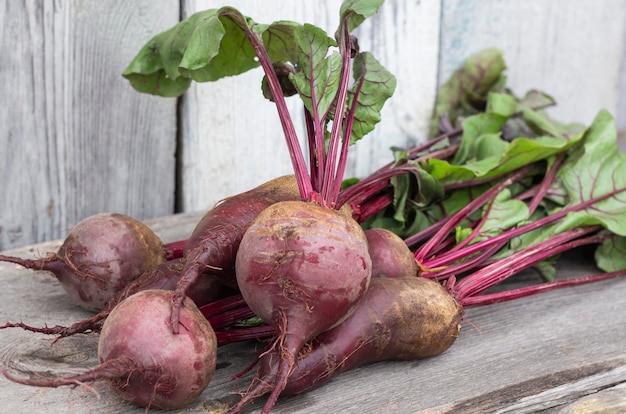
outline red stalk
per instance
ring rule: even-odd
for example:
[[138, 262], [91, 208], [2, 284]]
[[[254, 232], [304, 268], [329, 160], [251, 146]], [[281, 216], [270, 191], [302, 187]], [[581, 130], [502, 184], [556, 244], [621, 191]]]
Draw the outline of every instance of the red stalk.
[[470, 296], [459, 299], [459, 303], [465, 308], [481, 306], [499, 303], [533, 295], [539, 293], [560, 288], [575, 286], [606, 280], [618, 277], [626, 276], [626, 269], [623, 270], [580, 277], [538, 284], [496, 293], [472, 296]]
[[186, 244], [187, 240], [181, 240], [165, 244], [164, 246], [166, 254], [166, 260], [174, 260], [183, 257], [183, 253], [185, 244]]
[[[468, 246], [461, 250], [440, 256], [427, 261], [422, 261], [423, 266], [431, 268], [445, 266], [455, 262], [491, 246], [513, 238], [555, 222], [563, 218], [569, 213], [582, 210], [596, 203], [604, 200], [626, 191], [625, 187], [594, 198], [587, 200], [575, 205], [563, 208], [557, 212], [544, 217], [540, 219], [517, 228], [506, 231], [506, 232]], [[454, 228], [453, 226], [448, 232]]]
[[553, 182], [558, 170], [560, 167], [565, 157], [565, 153], [560, 153], [555, 159], [551, 167], [547, 172], [544, 177], [538, 189], [530, 203], [528, 207], [529, 211], [529, 216], [531, 216], [539, 205], [548, 191]]
[[276, 106], [289, 151], [293, 168], [299, 188], [302, 200], [309, 200], [313, 191], [311, 182], [311, 178], [308, 173], [302, 150], [300, 146], [296, 132], [283, 95], [279, 80], [268, 54], [263, 44], [262, 39], [247, 26], [246, 22], [238, 21], [238, 14], [231, 14], [226, 10], [222, 13], [231, 18], [244, 32], [253, 47], [261, 65], [266, 75], [269, 87]]
[[480, 270], [467, 276], [457, 283], [454, 289], [454, 296], [459, 300], [466, 297], [475, 295], [484, 291], [511, 276], [531, 266], [548, 258], [574, 248], [589, 244], [595, 244], [603, 242], [610, 235], [595, 235], [578, 239], [576, 238], [599, 230], [601, 226], [591, 226], [582, 228], [577, 228], [566, 231], [495, 262]]
[[[499, 183], [483, 193], [456, 213], [444, 220], [442, 226], [432, 238], [421, 246], [415, 253], [416, 260], [421, 263], [432, 254], [436, 247], [440, 243], [447, 237], [449, 233], [472, 213], [484, 205], [484, 204], [501, 191], [519, 179], [527, 175], [530, 170], [533, 166], [529, 165], [521, 168], [510, 175]], [[430, 265], [427, 267], [438, 267], [441, 265]]]
[[243, 306], [233, 309], [232, 309], [220, 314], [206, 318], [212, 326], [214, 330], [218, 330], [228, 326], [244, 320], [254, 316], [254, 314], [251, 309], [247, 306]]
[[341, 140], [342, 127], [349, 85], [349, 77], [351, 65], [350, 46], [350, 40], [347, 23], [345, 21], [340, 25], [339, 40], [339, 47], [342, 58], [342, 66], [336, 105], [335, 115], [330, 134], [328, 152], [326, 156], [324, 175], [321, 185], [321, 196], [330, 206], [332, 202], [336, 201], [337, 195], [332, 193], [334, 187], [333, 182], [336, 175], [334, 170], [337, 163], [337, 157], [339, 144]]
[[218, 346], [241, 341], [256, 339], [268, 339], [274, 336], [275, 330], [271, 326], [265, 325], [258, 326], [217, 331], [215, 333], [217, 340]]
[[246, 306], [246, 303], [242, 295], [236, 294], [231, 296], [212, 302], [201, 307], [199, 309], [203, 316], [208, 319], [215, 316], [227, 311], [238, 308], [242, 306]]

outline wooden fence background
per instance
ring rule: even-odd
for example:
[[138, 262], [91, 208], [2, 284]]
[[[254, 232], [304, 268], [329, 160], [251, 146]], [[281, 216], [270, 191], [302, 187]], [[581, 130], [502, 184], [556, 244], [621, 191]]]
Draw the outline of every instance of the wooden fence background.
[[[78, 221], [97, 212], [118, 211], [144, 220], [173, 213], [205, 210], [221, 198], [249, 188], [275, 176], [290, 172], [291, 168], [274, 107], [259, 95], [260, 69], [235, 78], [195, 86], [181, 99], [165, 99], [136, 93], [120, 75], [146, 40], [196, 11], [230, 4], [260, 23], [284, 19], [313, 23], [334, 32], [341, 0], [306, 1], [302, 0], [220, 0], [1, 0], [0, 15], [0, 250], [61, 237]], [[511, 87], [519, 94], [535, 87], [553, 95], [560, 104], [551, 113], [563, 121], [590, 122], [598, 110], [605, 107], [615, 115], [620, 129], [626, 129], [626, 0], [387, 0], [376, 17], [366, 22], [358, 32], [361, 50], [371, 50], [398, 79], [397, 92], [384, 109], [383, 119], [374, 133], [356, 146], [347, 175], [364, 175], [390, 159], [389, 146], [409, 146], [425, 139], [438, 87], [467, 56], [484, 48], [500, 47], [505, 53]], [[293, 97], [289, 105], [298, 112], [299, 104]]]

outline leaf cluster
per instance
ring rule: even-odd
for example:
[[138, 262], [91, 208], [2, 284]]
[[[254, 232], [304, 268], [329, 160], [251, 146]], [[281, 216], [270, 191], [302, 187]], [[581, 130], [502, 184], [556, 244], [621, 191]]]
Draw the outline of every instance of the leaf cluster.
[[[488, 260], [500, 260], [569, 231], [597, 226], [606, 237], [596, 252], [596, 262], [603, 271], [626, 270], [626, 258], [623, 254], [626, 232], [626, 155], [620, 152], [616, 144], [617, 131], [612, 116], [604, 110], [599, 112], [591, 125], [565, 125], [551, 118], [544, 108], [555, 104], [554, 100], [543, 92], [532, 90], [518, 98], [506, 87], [505, 66], [500, 50], [490, 49], [469, 58], [442, 87], [433, 126], [459, 127], [457, 138], [443, 140], [440, 145], [453, 149], [441, 158], [400, 151], [395, 152], [396, 164], [412, 163], [420, 172], [396, 177], [390, 182], [393, 196], [391, 205], [366, 220], [365, 227], [386, 227], [403, 237], [417, 249], [416, 257], [420, 258], [420, 249], [442, 224], [453, 218], [456, 224], [437, 247], [433, 245], [422, 251], [422, 259], [427, 260], [432, 253], [440, 256], [431, 265], [443, 265], [442, 255], [449, 251], [473, 245], [487, 246], [496, 237], [504, 243]], [[542, 275], [548, 279], [554, 274], [553, 258], [535, 264]], [[456, 253], [445, 266], [475, 257], [477, 249], [473, 249], [465, 256]], [[489, 197], [467, 214], [462, 210], [488, 192]], [[505, 183], [514, 174], [515, 179]]]

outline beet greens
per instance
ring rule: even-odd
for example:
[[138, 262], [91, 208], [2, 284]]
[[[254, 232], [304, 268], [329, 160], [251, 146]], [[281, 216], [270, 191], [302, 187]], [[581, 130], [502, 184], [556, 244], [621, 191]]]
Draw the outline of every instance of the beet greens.
[[[387, 186], [378, 185], [379, 192], [364, 200], [364, 204], [373, 203], [363, 227], [385, 227], [404, 237], [406, 243], [413, 247], [422, 276], [439, 280], [464, 278], [454, 288], [461, 297], [478, 294], [469, 285], [482, 285], [480, 291], [529, 267], [535, 268], [545, 281], [552, 281], [556, 270], [556, 260], [562, 252], [587, 244], [598, 246], [595, 254], [597, 266], [607, 272], [619, 272], [626, 269], [626, 261], [623, 256], [626, 232], [626, 155], [620, 152], [616, 144], [617, 133], [612, 116], [607, 111], [600, 111], [590, 126], [560, 124], [549, 117], [542, 109], [555, 103], [549, 96], [537, 91], [530, 91], [522, 98], [517, 98], [505, 87], [503, 73], [505, 66], [498, 50], [488, 50], [470, 58], [442, 88], [435, 125], [444, 127], [444, 134], [416, 150], [395, 152], [396, 162], [380, 171], [412, 165], [422, 172], [394, 177], [387, 182]], [[354, 200], [362, 196], [359, 190], [348, 188]], [[425, 188], [430, 188], [432, 197], [424, 198]]]

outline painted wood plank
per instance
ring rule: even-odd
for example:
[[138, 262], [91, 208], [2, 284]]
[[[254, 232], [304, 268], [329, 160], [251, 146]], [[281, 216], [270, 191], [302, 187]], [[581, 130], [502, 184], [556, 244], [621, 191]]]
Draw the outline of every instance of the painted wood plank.
[[582, 122], [588, 125], [600, 109], [605, 108], [617, 117], [618, 110], [620, 73], [626, 33], [626, 0], [608, 0], [600, 2], [592, 0], [549, 1], [539, 0], [518, 1], [476, 0], [444, 0], [442, 16], [440, 62], [440, 82], [445, 81], [467, 56], [485, 48], [496, 47], [503, 49], [508, 66], [509, 83], [514, 92], [521, 95], [531, 88], [541, 89], [556, 98], [558, 106], [551, 110], [552, 115], [565, 122]]
[[[250, 188], [279, 175], [291, 173], [292, 169], [275, 109], [272, 103], [263, 99], [260, 93], [262, 70], [258, 69], [237, 77], [193, 86], [183, 100], [181, 150], [183, 155], [181, 211], [206, 209], [222, 198]], [[373, 133], [358, 144], [348, 167], [347, 176], [363, 176], [391, 159], [390, 146], [404, 147], [425, 139], [425, 133], [433, 107], [436, 91], [440, 0], [414, 1], [389, 0], [382, 7], [378, 14], [364, 23], [357, 33], [362, 50], [370, 50], [398, 79], [397, 91], [384, 108], [381, 122]], [[185, 17], [199, 10], [231, 5], [258, 22], [267, 23], [280, 19], [314, 23], [333, 34], [337, 25], [340, 0], [330, 0], [322, 2], [295, 2], [288, 0], [271, 1], [271, 6], [264, 2], [204, 0], [188, 0], [183, 3]], [[287, 100], [302, 138], [303, 136], [300, 98], [293, 97]]]
[[0, 119], [0, 248], [4, 249], [65, 236], [70, 227], [87, 216], [104, 211], [116, 211], [144, 219], [172, 213], [174, 208], [176, 122], [176, 102], [136, 93], [120, 75], [140, 48], [154, 33], [178, 21], [178, 0], [167, 0], [130, 2], [119, 0], [85, 1], [29, 1], [2, 2], [0, 9], [0, 56], [0, 94], [3, 102]]
[[[626, 277], [600, 283], [553, 291], [515, 301], [468, 310], [458, 341], [442, 355], [420, 361], [386, 362], [363, 367], [344, 373], [325, 386], [300, 396], [280, 399], [273, 413], [277, 414], [323, 412], [362, 413], [417, 413], [536, 412], [540, 410], [575, 412], [576, 403], [594, 407], [622, 407], [626, 380], [626, 332], [622, 328], [626, 323]], [[32, 324], [67, 324], [89, 315], [71, 303], [56, 281], [42, 273], [28, 271], [6, 263], [0, 263], [0, 273], [5, 284], [0, 293], [0, 322], [19, 319]], [[13, 329], [0, 331], [0, 359], [3, 368], [44, 370], [49, 373], [66, 373], [87, 369], [97, 364], [95, 336], [75, 336], [52, 344], [50, 338]], [[104, 384], [95, 385], [93, 389], [79, 388], [42, 389], [17, 385], [1, 377], [2, 412], [33, 414], [55, 412], [90, 413], [144, 413], [143, 409], [126, 405]], [[221, 413], [220, 409], [237, 399], [236, 392], [244, 389], [250, 380], [250, 374], [234, 382], [230, 378], [248, 364], [260, 348], [249, 342], [221, 348], [218, 355], [219, 367], [213, 381], [197, 402], [183, 409], [167, 411], [163, 413]], [[183, 214], [148, 222], [165, 241], [173, 241], [191, 230], [199, 215]], [[571, 277], [594, 272], [589, 256], [579, 254], [565, 261], [558, 273], [559, 277]], [[17, 255], [54, 250], [61, 242], [55, 241], [13, 250], [7, 253]], [[508, 287], [516, 287], [537, 281], [534, 273], [515, 276]], [[247, 413], [258, 413], [261, 400]], [[598, 394], [598, 389], [616, 390]]]

